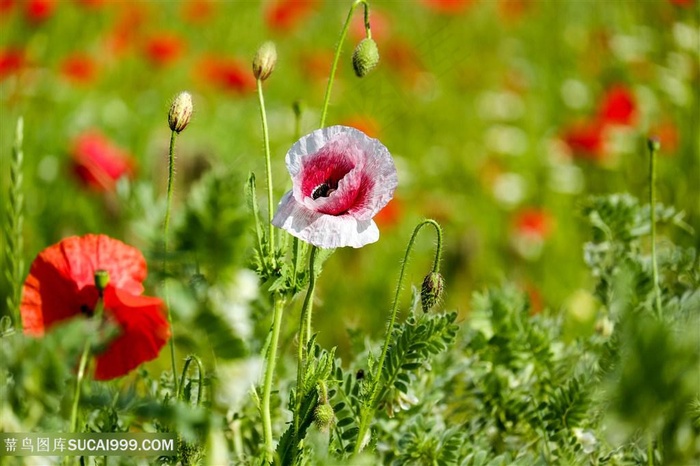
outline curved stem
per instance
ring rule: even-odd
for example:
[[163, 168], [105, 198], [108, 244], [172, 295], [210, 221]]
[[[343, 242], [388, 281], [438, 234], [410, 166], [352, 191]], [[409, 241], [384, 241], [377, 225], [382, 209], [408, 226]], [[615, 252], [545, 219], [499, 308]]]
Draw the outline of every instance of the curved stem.
[[282, 317], [285, 301], [282, 296], [275, 294], [274, 298], [273, 313], [273, 321], [271, 334], [266, 361], [266, 368], [261, 405], [263, 423], [265, 454], [267, 461], [272, 463], [274, 452], [270, 411], [270, 399], [273, 379], [276, 362], [276, 358]]
[[271, 161], [269, 135], [266, 113], [264, 98], [262, 87], [262, 80], [258, 79], [256, 80], [263, 134], [265, 155], [266, 171], [268, 199], [268, 217], [269, 239], [268, 257], [271, 263], [275, 268], [275, 252], [274, 229], [272, 224], [274, 204], [273, 201], [273, 189], [271, 167]]
[[651, 232], [651, 248], [652, 270], [652, 275], [655, 298], [655, 304], [657, 315], [660, 317], [662, 313], [661, 298], [660, 293], [656, 252], [656, 163], [656, 157], [659, 147], [658, 141], [651, 140], [649, 141], [650, 163], [650, 196]]
[[311, 333], [311, 316], [313, 304], [313, 297], [316, 282], [315, 271], [316, 254], [319, 248], [312, 245], [309, 258], [309, 285], [302, 308], [300, 316], [300, 323], [298, 335], [298, 352], [296, 390], [296, 394], [294, 414], [294, 435], [296, 436], [299, 430], [301, 412], [301, 406], [303, 398], [303, 375], [305, 371], [304, 357], [305, 353]]
[[201, 401], [201, 396], [203, 384], [203, 373], [201, 360], [195, 355], [191, 355], [187, 357], [184, 365], [180, 380], [179, 389], [177, 396], [179, 401], [182, 397], [183, 393], [185, 384], [185, 380], [187, 372], [192, 361], [194, 360], [197, 365], [198, 373], [198, 384], [197, 399], [196, 406], [199, 406]]
[[332, 65], [326, 90], [323, 104], [320, 124], [320, 128], [324, 127], [333, 84], [342, 47], [349, 28], [351, 18], [355, 10], [359, 4], [364, 4], [365, 16], [365, 26], [368, 39], [371, 35], [369, 25], [369, 5], [367, 0], [355, 0], [350, 9], [346, 20], [340, 35], [338, 43], [336, 47], [334, 58]]
[[[169, 227], [173, 193], [174, 176], [175, 146], [176, 137], [178, 133], [172, 130], [169, 151], [169, 168], [167, 192], [167, 198], [166, 211], [164, 225], [164, 262], [163, 264], [164, 272], [167, 272], [168, 251], [169, 241]], [[174, 333], [172, 315], [166, 277], [164, 284], [164, 291], [166, 302], [167, 312], [167, 316], [171, 334], [169, 342], [173, 380], [173, 393], [178, 394], [178, 386], [176, 365], [174, 343]]]
[[426, 219], [415, 228], [407, 246], [401, 266], [399, 278], [393, 302], [390, 320], [387, 328], [386, 335], [382, 351], [377, 367], [377, 371], [372, 377], [372, 385], [370, 393], [370, 398], [369, 407], [362, 410], [357, 440], [355, 445], [354, 454], [359, 453], [363, 447], [363, 440], [368, 430], [375, 411], [375, 405], [378, 400], [379, 387], [383, 369], [398, 311], [399, 298], [402, 288], [406, 267], [410, 253], [413, 248], [417, 235], [422, 228], [427, 225], [431, 225], [435, 228], [437, 239], [436, 253], [433, 266], [432, 272], [437, 273], [439, 269], [442, 251], [442, 231], [440, 225], [434, 220], [430, 219]]

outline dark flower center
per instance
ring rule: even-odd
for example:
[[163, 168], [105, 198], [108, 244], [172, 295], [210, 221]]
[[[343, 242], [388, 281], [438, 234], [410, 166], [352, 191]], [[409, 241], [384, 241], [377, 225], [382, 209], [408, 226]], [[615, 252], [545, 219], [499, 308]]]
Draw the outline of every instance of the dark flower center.
[[88, 317], [92, 317], [94, 313], [94, 310], [89, 307], [88, 305], [84, 304], [80, 306], [80, 313]]
[[316, 187], [313, 191], [311, 195], [312, 199], [315, 200], [321, 197], [327, 197], [338, 188], [338, 182], [331, 179], [327, 179], [327, 180]]

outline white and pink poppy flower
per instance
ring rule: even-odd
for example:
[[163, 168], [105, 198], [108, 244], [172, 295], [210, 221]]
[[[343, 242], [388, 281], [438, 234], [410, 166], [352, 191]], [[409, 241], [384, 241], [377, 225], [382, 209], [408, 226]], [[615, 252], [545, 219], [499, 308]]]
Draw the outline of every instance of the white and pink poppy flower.
[[391, 199], [398, 183], [396, 168], [388, 150], [379, 140], [373, 139], [356, 129], [344, 126], [332, 126], [314, 131], [304, 136], [293, 145], [286, 155], [286, 164], [293, 181], [293, 189], [285, 194], [271, 223], [300, 239], [321, 248], [353, 247], [358, 248], [378, 240], [380, 232], [372, 219]]

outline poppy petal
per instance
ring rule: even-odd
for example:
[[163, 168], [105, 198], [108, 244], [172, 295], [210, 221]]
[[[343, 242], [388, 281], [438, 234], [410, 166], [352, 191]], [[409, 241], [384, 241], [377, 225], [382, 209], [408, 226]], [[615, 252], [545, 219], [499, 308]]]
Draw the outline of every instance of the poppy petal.
[[379, 237], [379, 230], [373, 220], [360, 220], [350, 215], [333, 216], [311, 210], [296, 202], [291, 191], [282, 198], [272, 222], [272, 224], [287, 231], [294, 236], [313, 245], [323, 248], [351, 247], [358, 248], [377, 241]]
[[170, 332], [167, 320], [163, 312], [163, 303], [161, 299], [153, 297], [134, 295], [124, 290], [109, 286], [104, 293], [105, 315], [115, 320], [122, 332], [109, 345], [107, 349], [96, 357], [95, 380], [109, 380], [126, 374], [143, 363], [155, 359], [170, 336]]

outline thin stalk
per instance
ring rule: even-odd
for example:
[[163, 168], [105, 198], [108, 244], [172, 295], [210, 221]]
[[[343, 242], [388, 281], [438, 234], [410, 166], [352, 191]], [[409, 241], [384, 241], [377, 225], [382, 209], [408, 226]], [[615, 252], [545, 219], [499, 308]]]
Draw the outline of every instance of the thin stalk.
[[369, 27], [369, 5], [367, 0], [355, 0], [351, 6], [337, 44], [326, 90], [322, 110], [320, 125], [321, 129], [325, 126], [325, 122], [330, 99], [330, 97], [340, 55], [345, 38], [347, 34], [352, 16], [358, 5], [364, 4], [365, 20], [365, 26], [368, 38], [372, 36]]
[[655, 304], [657, 315], [660, 317], [662, 313], [661, 298], [659, 285], [658, 270], [656, 252], [656, 156], [659, 149], [659, 145], [658, 141], [650, 139], [648, 144], [650, 155], [650, 199], [649, 197], [651, 220], [651, 248], [652, 270], [652, 275], [655, 298]]
[[269, 135], [262, 84], [262, 80], [258, 79], [256, 80], [263, 134], [265, 157], [267, 182], [268, 202], [268, 216], [269, 238], [269, 242], [268, 257], [274, 269], [275, 266], [275, 251], [274, 228], [272, 224], [274, 204], [273, 201], [273, 190], [271, 166], [271, 161]]
[[273, 379], [276, 362], [277, 350], [283, 311], [285, 303], [285, 299], [276, 293], [274, 297], [273, 314], [273, 322], [270, 341], [266, 361], [266, 368], [261, 405], [263, 424], [265, 455], [268, 462], [272, 462], [274, 453], [272, 433], [272, 426], [270, 412], [270, 399]]
[[362, 449], [363, 440], [368, 430], [375, 411], [375, 405], [378, 400], [379, 387], [381, 380], [381, 376], [383, 369], [398, 311], [399, 297], [403, 286], [404, 276], [410, 253], [413, 248], [417, 235], [424, 226], [429, 225], [433, 226], [436, 230], [437, 240], [436, 252], [432, 272], [437, 273], [441, 259], [442, 249], [442, 231], [440, 226], [435, 220], [427, 219], [422, 222], [415, 228], [407, 246], [401, 266], [399, 278], [395, 293], [390, 319], [387, 329], [384, 343], [382, 351], [377, 367], [377, 373], [373, 375], [369, 407], [370, 408], [362, 410], [360, 423], [357, 440], [353, 454], [359, 453]]
[[313, 297], [316, 282], [315, 271], [316, 254], [319, 248], [312, 245], [309, 258], [309, 285], [302, 308], [300, 316], [300, 323], [298, 337], [298, 351], [296, 391], [296, 396], [294, 414], [294, 435], [296, 436], [299, 431], [301, 411], [301, 406], [303, 398], [303, 375], [305, 371], [304, 356], [311, 334], [311, 315], [313, 304]]
[[[164, 272], [167, 272], [168, 253], [169, 241], [169, 227], [173, 194], [174, 175], [175, 147], [176, 138], [178, 133], [172, 130], [169, 151], [169, 168], [167, 192], [167, 198], [166, 211], [164, 223], [164, 261], [163, 266]], [[171, 334], [169, 342], [173, 380], [173, 393], [178, 394], [178, 386], [174, 342], [174, 332], [172, 315], [166, 277], [164, 284], [164, 291], [166, 302], [168, 323], [170, 328]]]
[[[92, 340], [88, 334], [84, 347], [79, 364], [79, 365], [71, 412], [71, 433], [75, 433], [77, 428], [78, 409], [82, 388], [82, 384], [85, 376], [86, 370], [90, 355], [90, 351]], [[104, 305], [100, 290], [100, 296], [98, 299], [93, 316], [97, 318], [101, 318], [103, 313]]]
[[184, 365], [180, 380], [178, 396], [177, 395], [178, 400], [181, 400], [183, 395], [185, 383], [186, 375], [190, 365], [193, 360], [194, 360], [197, 366], [198, 372], [198, 384], [196, 406], [200, 406], [203, 383], [203, 372], [201, 360], [195, 355], [191, 355], [187, 357]]

